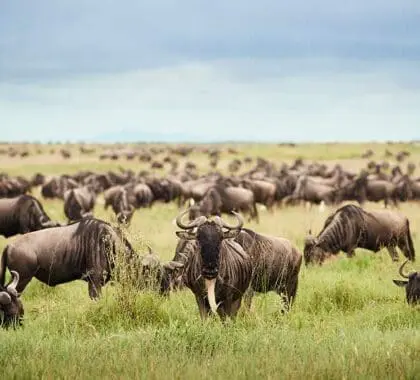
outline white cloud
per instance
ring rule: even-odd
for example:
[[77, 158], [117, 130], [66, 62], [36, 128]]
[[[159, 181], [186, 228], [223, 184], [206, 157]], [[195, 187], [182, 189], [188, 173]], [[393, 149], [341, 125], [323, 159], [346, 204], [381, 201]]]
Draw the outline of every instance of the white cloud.
[[251, 140], [339, 140], [408, 139], [420, 137], [420, 86], [412, 86], [408, 83], [420, 83], [417, 63], [388, 62], [385, 66], [378, 62], [346, 61], [337, 59], [319, 60], [243, 60], [194, 63], [160, 69], [140, 70], [121, 74], [88, 76], [56, 81], [49, 81], [27, 84], [0, 84], [0, 120], [2, 140], [51, 140], [65, 139], [80, 140], [110, 135], [121, 140], [137, 135], [141, 139], [146, 133], [149, 138], [163, 136], [169, 132], [180, 139], [220, 140], [233, 138]]

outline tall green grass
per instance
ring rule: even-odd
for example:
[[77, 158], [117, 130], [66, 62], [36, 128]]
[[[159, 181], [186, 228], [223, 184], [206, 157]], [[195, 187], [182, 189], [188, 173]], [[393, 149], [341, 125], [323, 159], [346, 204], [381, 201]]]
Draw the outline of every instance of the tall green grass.
[[[420, 375], [420, 309], [406, 305], [404, 290], [393, 285], [392, 278], [398, 278], [398, 263], [393, 263], [385, 250], [375, 254], [357, 249], [355, 258], [349, 259], [342, 254], [320, 267], [302, 267], [296, 301], [290, 313], [282, 315], [280, 297], [271, 293], [256, 296], [250, 309], [242, 308], [236, 320], [224, 323], [214, 318], [201, 322], [193, 294], [188, 290], [177, 292], [165, 298], [150, 290], [142, 290], [116, 282], [105, 286], [102, 298], [97, 302], [89, 300], [86, 282], [79, 281], [51, 288], [33, 280], [22, 296], [25, 309], [24, 328], [0, 330], [0, 379], [56, 378], [71, 379], [119, 379], [123, 378], [166, 379], [195, 379], [200, 378], [223, 379], [285, 378], [291, 379], [417, 379]], [[175, 227], [172, 222], [178, 211], [174, 204], [165, 205], [158, 204], [151, 208], [137, 211], [127, 232], [129, 239], [139, 253], [146, 253], [145, 245], [149, 243], [164, 261], [172, 258], [176, 244]], [[261, 224], [250, 223], [246, 226], [263, 233], [287, 237], [301, 249], [308, 229], [317, 234], [331, 209], [321, 214], [316, 206], [309, 210], [297, 207], [278, 209], [273, 213], [261, 211]], [[420, 253], [420, 205], [414, 203], [401, 205], [400, 211], [409, 216], [416, 250]], [[252, 153], [272, 158], [279, 148], [278, 161], [286, 157], [280, 153], [294, 148], [272, 147], [268, 150], [263, 146], [252, 146]], [[62, 201], [43, 201], [47, 212], [55, 219], [64, 221]], [[94, 214], [101, 218], [112, 221], [112, 213], [98, 203]], [[53, 172], [58, 169], [53, 166], [43, 168]], [[0, 249], [8, 242], [1, 237]], [[379, 205], [369, 204], [368, 208], [378, 209]], [[89, 168], [88, 164], [80, 164], [78, 168]], [[367, 147], [353, 148], [360, 152]], [[334, 151], [329, 158], [336, 158]]]

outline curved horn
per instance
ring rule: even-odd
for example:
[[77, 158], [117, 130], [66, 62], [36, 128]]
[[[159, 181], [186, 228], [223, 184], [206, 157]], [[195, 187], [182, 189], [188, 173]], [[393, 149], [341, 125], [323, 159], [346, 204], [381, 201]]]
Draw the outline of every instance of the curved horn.
[[238, 213], [234, 211], [232, 211], [232, 214], [236, 217], [238, 222], [236, 226], [233, 226], [228, 224], [221, 218], [217, 216], [215, 218], [216, 222], [223, 227], [224, 227], [230, 230], [239, 229], [240, 229], [243, 227], [244, 221], [242, 216]]
[[176, 218], [176, 223], [178, 227], [185, 230], [189, 230], [200, 225], [205, 222], [207, 218], [203, 216], [201, 216], [197, 218], [188, 224], [183, 224], [182, 219], [190, 210], [190, 208], [189, 208], [179, 214]]
[[15, 296], [17, 296], [17, 293], [16, 288], [19, 282], [19, 279], [20, 277], [18, 272], [12, 270], [12, 271], [9, 272], [12, 274], [12, 280], [6, 288], [8, 292], [14, 295]]
[[407, 278], [408, 280], [409, 276], [403, 273], [403, 269], [405, 265], [406, 265], [409, 260], [408, 259], [400, 266], [399, 271], [399, 273], [401, 277], [406, 278]]

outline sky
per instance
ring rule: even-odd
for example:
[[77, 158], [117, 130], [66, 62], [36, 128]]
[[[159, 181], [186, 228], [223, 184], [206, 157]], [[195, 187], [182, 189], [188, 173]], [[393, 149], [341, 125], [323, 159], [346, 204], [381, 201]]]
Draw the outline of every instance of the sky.
[[192, 141], [199, 142], [232, 140], [269, 142], [407, 140], [420, 139], [420, 0], [353, 0], [349, 2], [302, 0], [289, 1], [275, 0], [215, 0], [211, 1], [191, 0], [59, 0], [0, 0], [0, 141]]

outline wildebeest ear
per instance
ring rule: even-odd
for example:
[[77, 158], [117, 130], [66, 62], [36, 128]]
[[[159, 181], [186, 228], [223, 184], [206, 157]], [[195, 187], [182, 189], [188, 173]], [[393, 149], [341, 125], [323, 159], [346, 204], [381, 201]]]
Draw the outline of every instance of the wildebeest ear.
[[5, 305], [7, 305], [11, 303], [11, 299], [10, 295], [6, 292], [5, 291], [1, 291], [0, 294], [0, 304]]
[[179, 238], [187, 240], [195, 240], [196, 238], [195, 234], [192, 233], [188, 231], [176, 231], [176, 234]]
[[228, 239], [237, 237], [239, 235], [240, 231], [239, 229], [233, 229], [231, 230], [225, 231], [223, 234], [223, 239]]
[[311, 235], [309, 235], [305, 238], [304, 242], [305, 246], [310, 247], [314, 246], [316, 243], [316, 238]]
[[169, 261], [171, 262], [164, 263], [163, 266], [166, 269], [173, 271], [180, 268], [184, 267], [184, 264], [176, 261]]
[[408, 281], [400, 280], [393, 280], [394, 284], [401, 287], [405, 287], [408, 283]]

